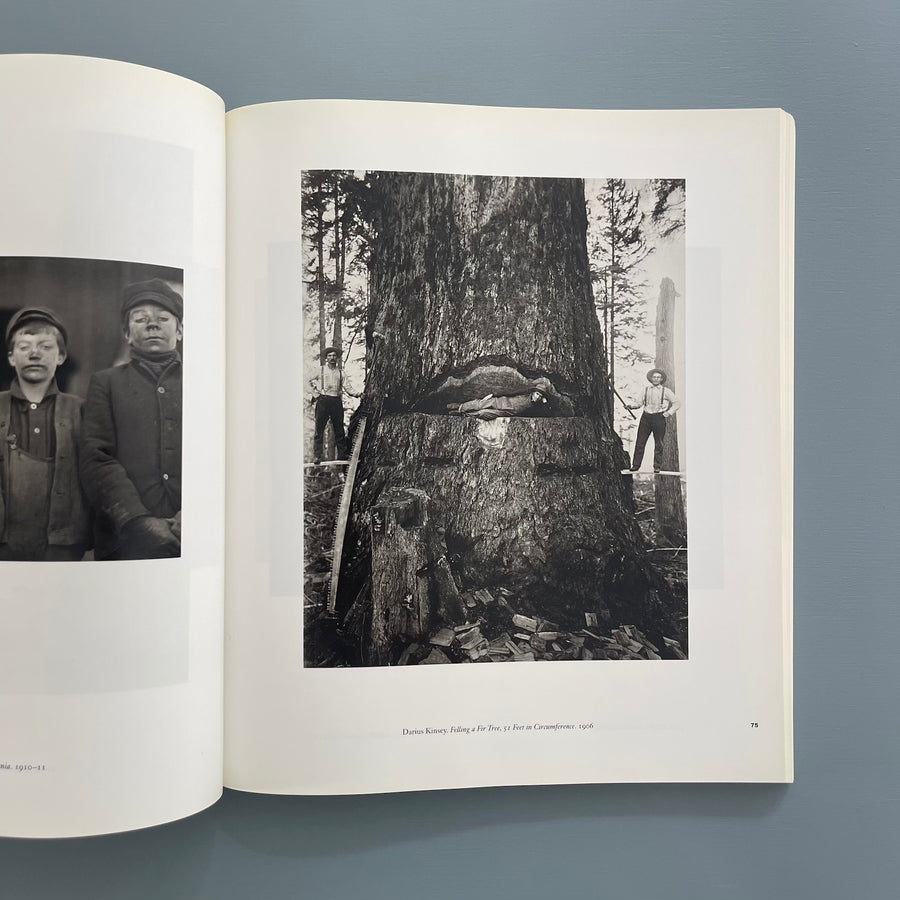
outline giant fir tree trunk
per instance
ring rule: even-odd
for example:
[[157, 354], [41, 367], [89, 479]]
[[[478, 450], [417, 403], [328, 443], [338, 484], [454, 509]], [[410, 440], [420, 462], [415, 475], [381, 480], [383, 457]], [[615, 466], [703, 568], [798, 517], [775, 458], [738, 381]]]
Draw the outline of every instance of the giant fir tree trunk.
[[[685, 511], [680, 477], [660, 474], [655, 479], [657, 533], [663, 545], [677, 547], [685, 546], [687, 537]], [[674, 377], [674, 352], [675, 286], [670, 278], [664, 277], [661, 282], [657, 308], [656, 331], [656, 351], [655, 366], [667, 372], [667, 386], [677, 393]], [[663, 470], [681, 471], [677, 429], [677, 413], [669, 417], [663, 449]]]
[[[504, 587], [516, 598], [517, 608], [549, 620], [584, 624], [584, 610], [593, 610], [614, 623], [632, 622], [656, 634], [663, 623], [658, 591], [634, 518], [631, 488], [619, 474], [627, 459], [612, 424], [603, 336], [596, 316], [589, 278], [583, 184], [577, 180], [387, 173], [376, 178], [377, 213], [374, 225], [372, 292], [367, 331], [367, 377], [359, 415], [368, 416], [339, 605], [345, 610], [355, 598], [353, 621], [365, 619], [358, 606], [368, 604], [369, 634], [380, 635], [368, 661], [387, 663], [403, 641], [421, 637], [421, 623], [393, 636], [385, 633], [385, 621], [429, 622], [447, 599], [447, 585], [432, 584], [433, 611], [392, 617], [384, 609], [430, 596], [420, 581], [449, 568], [456, 590]], [[432, 562], [411, 574], [401, 558], [412, 537], [399, 539], [395, 564], [371, 517], [384, 497], [410, 490], [423, 492], [436, 537], [417, 540], [417, 546], [431, 547]], [[540, 417], [503, 417], [490, 422], [447, 414], [447, 404], [529, 389], [540, 377], [550, 381], [549, 400]], [[396, 579], [379, 577], [378, 622], [371, 624], [372, 538], [378, 543], [378, 564], [396, 569]]]

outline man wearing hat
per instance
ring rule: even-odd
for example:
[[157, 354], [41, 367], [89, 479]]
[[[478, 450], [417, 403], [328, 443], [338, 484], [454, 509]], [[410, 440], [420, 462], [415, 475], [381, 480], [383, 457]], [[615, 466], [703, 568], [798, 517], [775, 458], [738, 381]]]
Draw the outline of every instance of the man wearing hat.
[[339, 459], [345, 459], [349, 456], [344, 426], [344, 412], [342, 403], [343, 375], [339, 363], [338, 351], [333, 346], [325, 349], [320, 375], [311, 384], [315, 406], [314, 460], [317, 464], [322, 458], [324, 432], [328, 422], [332, 422]]
[[647, 373], [647, 379], [651, 384], [644, 389], [642, 403], [629, 406], [629, 410], [641, 408], [643, 411], [639, 422], [631, 470], [636, 471], [640, 469], [648, 437], [652, 432], [654, 439], [654, 472], [659, 472], [662, 467], [663, 444], [667, 426], [667, 419], [673, 415], [680, 405], [674, 392], [665, 386], [667, 375], [663, 370], [654, 368]]
[[125, 338], [129, 346], [130, 362], [98, 372], [92, 378], [84, 411], [81, 474], [83, 488], [96, 513], [96, 559], [139, 559], [181, 556], [182, 359], [177, 345], [182, 338], [183, 299], [166, 281], [155, 279], [125, 286], [121, 314]]
[[58, 391], [55, 374], [67, 355], [67, 330], [52, 310], [29, 306], [15, 313], [5, 331], [9, 362], [17, 374], [9, 391], [0, 392], [0, 560], [60, 561], [80, 560], [92, 543], [90, 513], [78, 477], [77, 445], [80, 437], [83, 401], [78, 397]]

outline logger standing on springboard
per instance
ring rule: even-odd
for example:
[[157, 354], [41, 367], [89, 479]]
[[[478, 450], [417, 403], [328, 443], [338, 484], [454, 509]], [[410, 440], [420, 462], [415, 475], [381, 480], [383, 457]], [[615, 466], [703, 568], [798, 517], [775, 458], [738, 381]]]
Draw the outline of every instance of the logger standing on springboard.
[[318, 464], [322, 460], [324, 432], [329, 419], [333, 427], [339, 459], [347, 459], [348, 451], [343, 419], [344, 413], [342, 402], [343, 376], [339, 363], [338, 351], [330, 346], [324, 352], [320, 375], [311, 382], [311, 386], [315, 404], [314, 462]]
[[628, 406], [629, 409], [643, 409], [642, 415], [639, 422], [632, 463], [631, 471], [638, 471], [641, 465], [647, 441], [652, 432], [654, 439], [654, 459], [653, 464], [654, 472], [659, 473], [662, 467], [663, 447], [668, 420], [680, 406], [675, 393], [664, 385], [668, 377], [662, 369], [653, 368], [646, 375], [650, 385], [644, 389], [641, 403]]

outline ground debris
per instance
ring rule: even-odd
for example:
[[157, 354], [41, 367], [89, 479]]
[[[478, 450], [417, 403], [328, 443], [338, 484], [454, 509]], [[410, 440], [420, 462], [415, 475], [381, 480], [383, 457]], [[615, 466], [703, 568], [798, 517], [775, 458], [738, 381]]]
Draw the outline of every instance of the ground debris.
[[332, 567], [334, 530], [343, 479], [334, 466], [304, 467], [304, 506], [303, 510], [304, 540], [303, 590], [304, 600], [304, 665], [315, 667], [336, 667], [348, 664], [348, 656], [327, 615], [327, 603]]
[[430, 638], [430, 643], [439, 646], [450, 646], [456, 637], [454, 630], [450, 628], [443, 628]]
[[[672, 595], [666, 625], [641, 631], [644, 626], [612, 616], [600, 597], [571, 606], [555, 604], [553, 615], [561, 618], [555, 623], [540, 618], [550, 609], [503, 582], [503, 569], [463, 574], [457, 585], [461, 602], [457, 616], [433, 622], [426, 633], [417, 630], [398, 637], [390, 652], [390, 665], [479, 662], [611, 660], [684, 660], [688, 659], [687, 594], [687, 553], [648, 553], [657, 576], [667, 582]], [[366, 606], [370, 582], [363, 580], [353, 583], [355, 600], [350, 596], [336, 615], [328, 609], [334, 528], [344, 475], [338, 466], [304, 467], [303, 642], [304, 666], [372, 665], [365, 655]], [[648, 546], [657, 550], [663, 545], [656, 540], [652, 480], [634, 486], [642, 514], [638, 522]]]
[[516, 598], [507, 590], [495, 587], [490, 591], [482, 588], [463, 591], [469, 617], [467, 622], [456, 626], [436, 625], [426, 644], [414, 643], [400, 651], [397, 665], [430, 664], [437, 662], [475, 662], [607, 660], [635, 660], [687, 659], [678, 640], [670, 637], [656, 637], [662, 651], [633, 623], [606, 626], [598, 614], [584, 612], [584, 621], [592, 623], [590, 627], [580, 627], [574, 623], [556, 623], [516, 612]]
[[461, 636], [457, 636], [461, 648], [467, 650], [471, 650], [483, 642], [487, 644], [483, 637], [479, 628], [475, 627]]

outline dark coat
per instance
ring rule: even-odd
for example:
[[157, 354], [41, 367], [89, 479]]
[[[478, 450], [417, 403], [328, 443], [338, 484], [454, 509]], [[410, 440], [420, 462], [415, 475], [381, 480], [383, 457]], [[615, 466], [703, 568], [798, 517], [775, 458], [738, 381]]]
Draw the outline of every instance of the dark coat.
[[[54, 410], [55, 452], [47, 537], [49, 545], [60, 546], [91, 545], [90, 510], [80, 487], [78, 468], [78, 448], [82, 422], [82, 399], [74, 395], [60, 393], [56, 395]], [[9, 452], [9, 428], [11, 413], [11, 392], [0, 392], [0, 544], [6, 540], [6, 507], [4, 497], [8, 494]]]
[[135, 361], [96, 373], [92, 378], [84, 410], [83, 436], [80, 460], [81, 478], [85, 493], [96, 512], [96, 555], [98, 559], [107, 558], [117, 550], [121, 531], [126, 524], [139, 516], [172, 517], [181, 510], [182, 426], [182, 365], [178, 359], [167, 367], [158, 380], [141, 362]]

